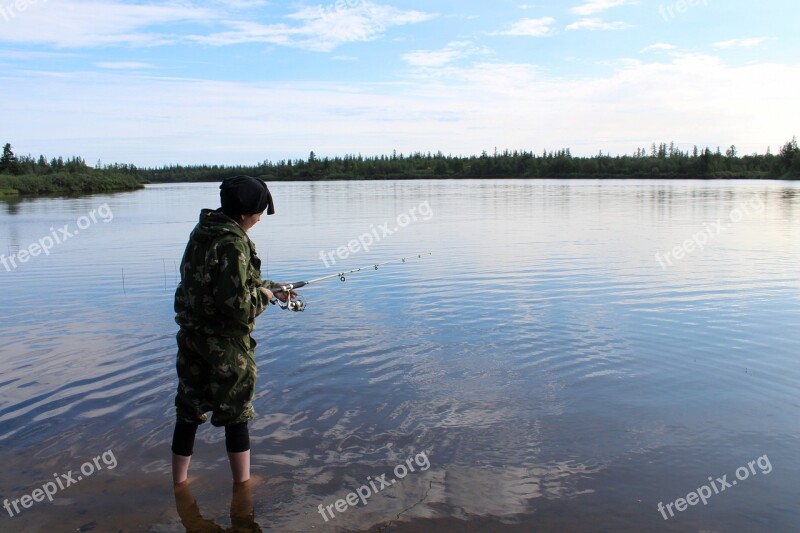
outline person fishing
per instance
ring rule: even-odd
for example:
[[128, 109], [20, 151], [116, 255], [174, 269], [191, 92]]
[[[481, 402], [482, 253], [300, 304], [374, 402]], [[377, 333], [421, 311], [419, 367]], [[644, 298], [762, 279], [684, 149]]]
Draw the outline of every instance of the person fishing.
[[212, 412], [211, 425], [225, 428], [225, 442], [234, 483], [242, 483], [250, 479], [250, 444], [248, 422], [254, 418], [253, 400], [257, 371], [254, 355], [257, 344], [251, 334], [256, 320], [276, 298], [284, 302], [297, 294], [290, 291], [269, 290], [278, 284], [261, 279], [261, 262], [247, 233], [259, 221], [264, 212], [272, 216], [275, 212], [272, 196], [264, 180], [246, 176], [223, 179], [220, 189], [221, 208], [215, 210], [202, 209], [199, 221], [190, 236], [180, 267], [181, 279], [175, 294], [175, 319], [180, 328], [177, 334], [177, 361], [178, 389], [175, 397], [176, 419], [172, 443], [172, 475], [175, 486], [186, 482], [198, 426], [208, 420], [207, 412]]

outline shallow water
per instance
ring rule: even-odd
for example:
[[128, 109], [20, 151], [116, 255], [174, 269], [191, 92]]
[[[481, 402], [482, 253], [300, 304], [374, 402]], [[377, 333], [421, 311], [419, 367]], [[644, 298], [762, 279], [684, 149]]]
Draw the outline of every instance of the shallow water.
[[[309, 309], [300, 315], [272, 308], [259, 319], [257, 418], [251, 423], [253, 470], [262, 480], [253, 492], [256, 523], [276, 531], [521, 531], [797, 531], [798, 480], [800, 301], [800, 186], [784, 182], [531, 181], [449, 181], [297, 183], [272, 185], [278, 212], [251, 230], [269, 277], [289, 282], [430, 251], [431, 256], [331, 280], [302, 291]], [[168, 458], [173, 419], [175, 332], [172, 307], [177, 265], [201, 207], [216, 207], [218, 190], [213, 184], [151, 186], [140, 192], [69, 199], [40, 199], [0, 203], [0, 252], [7, 258], [65, 227], [79, 233], [15, 268], [0, 266], [3, 309], [0, 325], [0, 499], [16, 500], [111, 450], [116, 466], [97, 460], [91, 474], [17, 514], [0, 508], [1, 531], [183, 531], [171, 488]], [[204, 517], [228, 528], [231, 489], [222, 431], [206, 426], [198, 434], [191, 489]], [[402, 464], [416, 469], [357, 506], [337, 512], [335, 502]], [[658, 509], [724, 476], [738, 483], [665, 520]], [[341, 260], [334, 251], [368, 232], [377, 243]], [[677, 255], [672, 250], [693, 237], [704, 245]], [[334, 504], [327, 523], [317, 510]]]

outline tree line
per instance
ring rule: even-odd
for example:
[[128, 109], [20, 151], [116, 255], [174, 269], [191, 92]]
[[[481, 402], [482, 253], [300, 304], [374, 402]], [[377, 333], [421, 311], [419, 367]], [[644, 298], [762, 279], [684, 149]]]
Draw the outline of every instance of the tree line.
[[196, 165], [168, 165], [156, 168], [138, 169], [134, 172], [139, 178], [151, 182], [176, 182], [219, 181], [225, 177], [243, 174], [259, 176], [272, 181], [417, 179], [458, 178], [569, 178], [661, 178], [665, 179], [774, 178], [800, 178], [800, 150], [795, 139], [782, 146], [778, 154], [764, 154], [740, 155], [734, 145], [723, 151], [696, 147], [690, 152], [681, 150], [672, 143], [653, 144], [649, 150], [640, 147], [632, 155], [616, 156], [600, 153], [591, 157], [574, 157], [569, 149], [538, 153], [526, 151], [504, 151], [465, 157], [430, 153], [397, 154], [368, 157], [353, 155], [319, 158], [312, 150], [307, 159], [288, 159], [275, 162], [267, 161], [252, 166]]
[[42, 156], [35, 160], [32, 156], [15, 156], [10, 143], [5, 143], [0, 159], [0, 196], [56, 194], [83, 194], [132, 190], [143, 187], [140, 179], [131, 170], [129, 166], [110, 165], [103, 168], [91, 168], [81, 157], [73, 157], [66, 160], [60, 157], [49, 160]]
[[539, 178], [590, 179], [621, 178], [696, 179], [745, 178], [800, 178], [800, 150], [795, 137], [780, 148], [778, 153], [743, 155], [733, 145], [725, 150], [695, 147], [690, 151], [683, 151], [673, 143], [652, 144], [650, 149], [638, 148], [632, 155], [612, 156], [601, 152], [592, 157], [575, 157], [569, 149], [538, 153], [527, 151], [505, 151], [463, 157], [433, 153], [397, 154], [374, 156], [350, 155], [320, 158], [312, 150], [307, 159], [287, 159], [274, 162], [266, 160], [256, 165], [169, 165], [151, 168], [142, 168], [128, 164], [96, 165], [93, 169], [80, 157], [65, 159], [14, 155], [10, 144], [5, 145], [0, 163], [0, 181], [5, 176], [25, 177], [28, 181], [38, 185], [28, 187], [31, 194], [43, 190], [49, 176], [59, 176], [60, 187], [66, 187], [71, 177], [83, 176], [80, 187], [91, 188], [91, 181], [129, 188], [133, 183], [186, 182], [219, 181], [225, 177], [243, 174], [258, 176], [271, 181], [418, 179], [514, 178], [535, 179]]

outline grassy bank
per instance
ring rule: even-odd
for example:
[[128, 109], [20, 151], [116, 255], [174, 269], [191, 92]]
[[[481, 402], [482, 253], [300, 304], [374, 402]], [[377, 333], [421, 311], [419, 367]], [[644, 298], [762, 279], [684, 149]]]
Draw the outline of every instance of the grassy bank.
[[59, 173], [44, 175], [0, 175], [0, 197], [61, 194], [85, 194], [130, 191], [143, 188], [142, 184], [135, 177], [128, 175], [103, 172], [88, 172], [86, 173]]

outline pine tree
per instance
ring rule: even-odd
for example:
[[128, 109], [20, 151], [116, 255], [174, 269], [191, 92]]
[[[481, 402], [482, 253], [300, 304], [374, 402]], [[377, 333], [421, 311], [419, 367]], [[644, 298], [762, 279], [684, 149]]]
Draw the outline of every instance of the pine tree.
[[800, 174], [800, 150], [795, 136], [793, 139], [781, 148], [778, 158], [779, 169], [778, 173], [782, 175], [796, 175]]
[[20, 170], [19, 163], [15, 155], [12, 150], [10, 143], [6, 143], [3, 148], [3, 152], [0, 158], [0, 173], [19, 174]]

